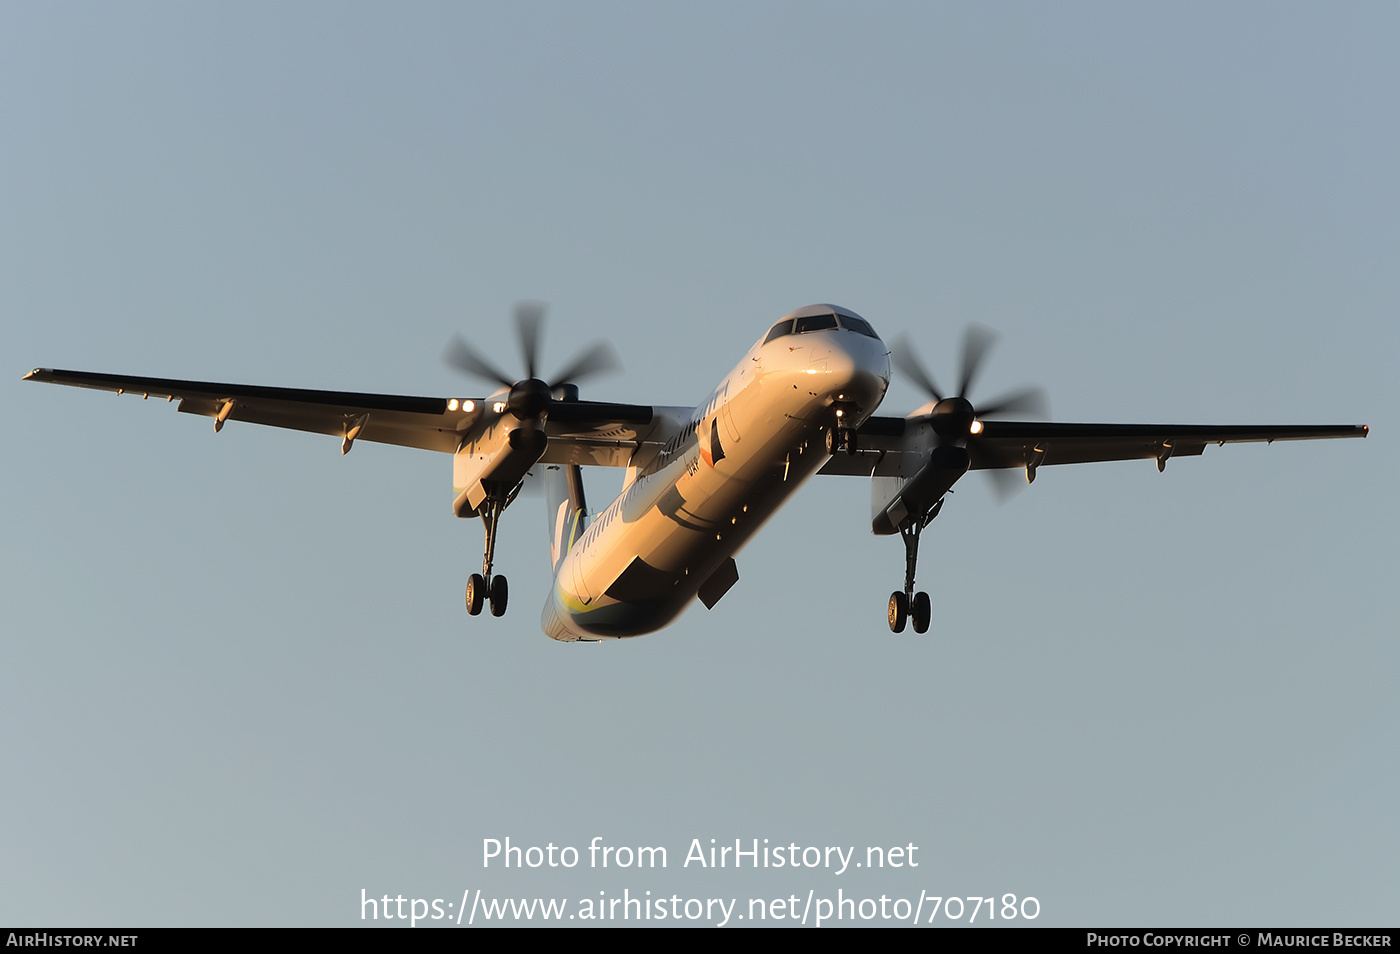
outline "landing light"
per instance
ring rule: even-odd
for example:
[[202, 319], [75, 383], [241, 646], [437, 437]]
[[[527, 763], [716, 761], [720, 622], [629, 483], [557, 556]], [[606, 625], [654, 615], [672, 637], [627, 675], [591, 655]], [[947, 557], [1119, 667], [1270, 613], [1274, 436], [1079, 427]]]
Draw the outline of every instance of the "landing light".
[[448, 411], [457, 411], [459, 403], [457, 399], [449, 399], [447, 405]]
[[475, 408], [474, 402], [471, 400], [463, 400], [461, 404], [463, 410], [470, 412], [474, 410]]
[[505, 402], [495, 402], [493, 405], [493, 409], [495, 413], [500, 413], [504, 412], [507, 406]]
[[983, 429], [982, 421], [974, 419], [970, 427], [970, 433], [974, 435], [980, 434]]

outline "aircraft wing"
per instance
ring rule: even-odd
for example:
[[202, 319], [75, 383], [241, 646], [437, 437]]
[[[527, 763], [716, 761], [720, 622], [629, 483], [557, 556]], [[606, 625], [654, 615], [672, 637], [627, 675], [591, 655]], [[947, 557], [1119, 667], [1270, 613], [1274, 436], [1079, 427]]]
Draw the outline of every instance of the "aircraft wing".
[[[336, 436], [341, 439], [344, 452], [355, 439], [455, 453], [463, 442], [493, 424], [499, 416], [488, 399], [452, 399], [240, 385], [38, 368], [24, 376], [29, 380], [165, 399], [177, 403], [177, 411], [215, 418], [217, 430], [228, 419]], [[595, 444], [611, 447], [644, 439], [652, 427], [653, 408], [646, 406], [581, 401], [554, 404], [546, 428], [552, 444], [561, 443], [558, 454], [577, 453], [586, 456]]]
[[[1036, 423], [986, 421], [982, 432], [968, 441], [973, 470], [1138, 459], [1156, 459], [1163, 467], [1169, 458], [1200, 455], [1207, 444], [1366, 437], [1369, 429], [1363, 425], [1289, 425], [1267, 426]], [[906, 418], [871, 417], [859, 430], [857, 455], [836, 454], [818, 473], [868, 476], [899, 474]]]

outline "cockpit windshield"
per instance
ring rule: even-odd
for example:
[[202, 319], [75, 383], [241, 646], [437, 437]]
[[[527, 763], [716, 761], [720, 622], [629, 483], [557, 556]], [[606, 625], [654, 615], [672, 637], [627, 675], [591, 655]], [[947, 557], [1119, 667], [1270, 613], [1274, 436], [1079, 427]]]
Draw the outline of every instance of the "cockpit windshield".
[[763, 343], [766, 344], [780, 337], [787, 335], [792, 334], [793, 319], [784, 319], [773, 326], [773, 327], [765, 338]]
[[798, 334], [817, 331], [832, 330], [837, 328], [837, 319], [835, 314], [819, 315], [796, 318], [794, 332]]
[[874, 338], [879, 338], [873, 329], [864, 319], [850, 315], [841, 315], [840, 319], [842, 327], [866, 336]]
[[771, 328], [764, 340], [764, 344], [788, 335], [824, 331], [835, 330], [839, 327], [872, 338], [878, 337], [871, 326], [863, 319], [852, 315], [831, 313], [784, 318]]

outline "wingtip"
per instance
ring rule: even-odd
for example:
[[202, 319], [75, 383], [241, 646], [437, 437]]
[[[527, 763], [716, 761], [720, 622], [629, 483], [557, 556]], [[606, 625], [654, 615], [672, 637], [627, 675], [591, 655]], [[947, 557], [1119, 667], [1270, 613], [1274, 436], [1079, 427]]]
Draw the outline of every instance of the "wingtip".
[[33, 379], [45, 369], [40, 368], [36, 368], [23, 376], [22, 380], [29, 380]]

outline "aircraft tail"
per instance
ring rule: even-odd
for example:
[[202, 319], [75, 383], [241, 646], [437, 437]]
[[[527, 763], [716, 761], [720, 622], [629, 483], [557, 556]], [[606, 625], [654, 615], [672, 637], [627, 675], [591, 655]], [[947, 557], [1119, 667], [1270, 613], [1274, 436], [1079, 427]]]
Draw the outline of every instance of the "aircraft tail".
[[581, 470], [578, 465], [545, 465], [543, 476], [551, 545], [551, 566], [556, 573], [567, 552], [586, 527], [587, 513]]

